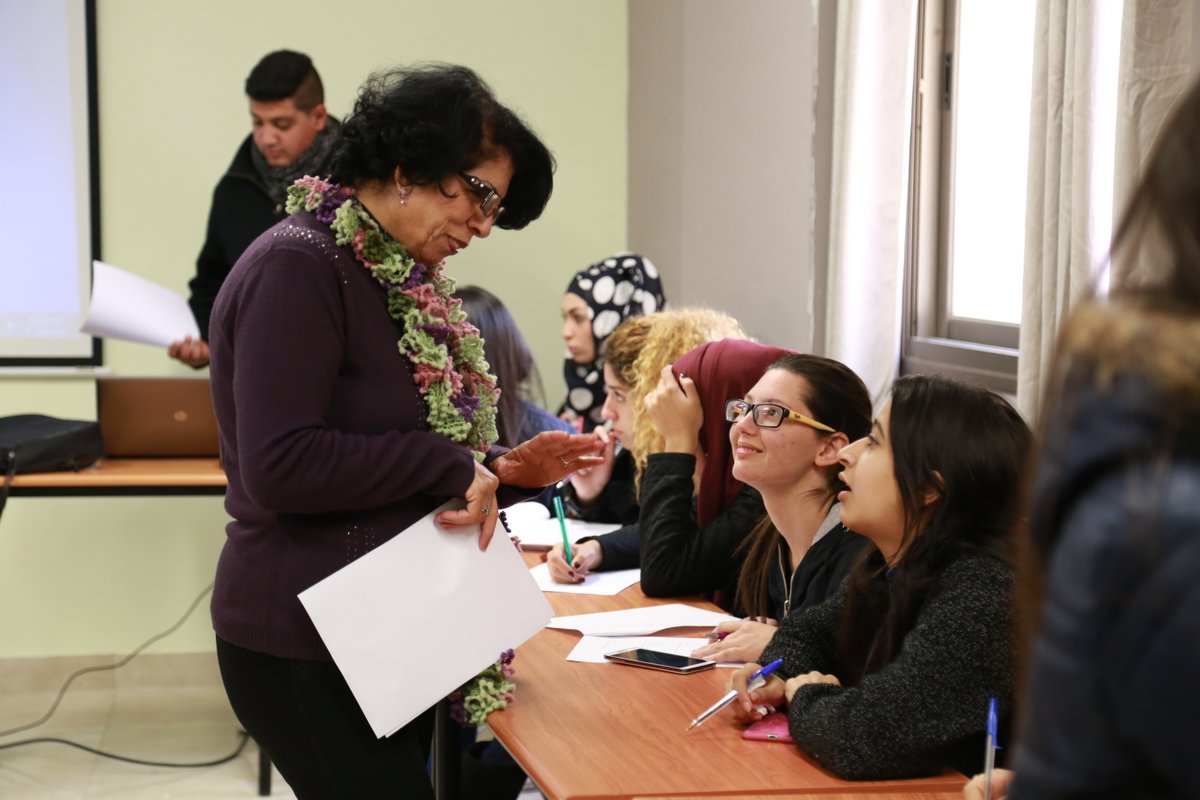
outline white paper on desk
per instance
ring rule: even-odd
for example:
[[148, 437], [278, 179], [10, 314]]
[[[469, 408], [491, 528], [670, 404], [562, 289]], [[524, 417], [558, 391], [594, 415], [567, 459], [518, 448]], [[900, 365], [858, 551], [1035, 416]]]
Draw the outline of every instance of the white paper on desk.
[[[526, 501], [504, 509], [513, 536], [517, 537], [523, 545], [539, 545], [552, 546], [562, 542], [562, 532], [556, 517], [552, 516], [546, 506], [537, 501]], [[568, 539], [572, 544], [582, 538], [589, 536], [596, 536], [611, 532], [621, 527], [619, 524], [587, 522], [569, 518], [564, 520]]]
[[[686, 637], [656, 637], [650, 636], [628, 637], [602, 637], [585, 635], [581, 637], [573, 650], [567, 656], [565, 660], [584, 663], [613, 663], [604, 657], [605, 654], [636, 648], [642, 648], [690, 657], [693, 651], [710, 643], [709, 639]], [[743, 662], [717, 662], [718, 667], [734, 668], [742, 666]]]
[[186, 300], [179, 294], [145, 279], [100, 261], [93, 261], [93, 281], [90, 305], [81, 331], [95, 336], [112, 338], [165, 347], [188, 336], [199, 339], [199, 330]]
[[640, 569], [635, 569], [589, 572], [583, 583], [567, 584], [555, 582], [550, 575], [548, 564], [542, 563], [529, 570], [539, 588], [544, 592], [553, 592], [612, 596], [620, 593], [640, 580]]
[[447, 504], [365, 555], [298, 595], [378, 738], [399, 729], [495, 661], [502, 651], [518, 646], [543, 629], [552, 612], [548, 603], [531, 578], [521, 556], [504, 535], [493, 537], [486, 552], [478, 551], [478, 525], [445, 531], [434, 522], [434, 515], [452, 504]]
[[723, 612], [713, 611], [678, 603], [674, 603], [613, 611], [553, 617], [546, 627], [560, 629], [577, 630], [585, 635], [600, 636], [635, 636], [652, 634], [658, 631], [676, 627], [699, 627], [714, 626], [719, 622], [738, 618]]

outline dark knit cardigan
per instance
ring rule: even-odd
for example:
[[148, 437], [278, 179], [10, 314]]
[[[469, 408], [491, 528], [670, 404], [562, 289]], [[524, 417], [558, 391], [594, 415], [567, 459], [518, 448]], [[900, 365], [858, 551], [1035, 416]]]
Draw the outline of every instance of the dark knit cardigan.
[[[988, 697], [996, 696], [1003, 718], [1011, 717], [1014, 689], [1013, 625], [1013, 574], [1009, 567], [990, 557], [965, 555], [947, 564], [927, 595], [897, 657], [880, 670], [865, 677], [857, 686], [807, 685], [798, 689], [789, 710], [790, 733], [799, 747], [840, 778], [868, 780], [907, 777], [934, 773], [948, 766], [968, 774], [979, 772], [983, 764]], [[846, 583], [826, 602], [785, 620], [760, 659], [764, 665], [779, 657], [785, 661], [776, 674], [785, 679], [813, 671], [845, 678], [836, 654], [836, 640], [847, 593]]]
[[[240, 647], [284, 658], [329, 660], [329, 653], [295, 595], [393, 537], [449, 498], [462, 496], [474, 477], [474, 457], [466, 447], [427, 429], [425, 404], [414, 382], [409, 364], [396, 345], [402, 329], [387, 314], [384, 291], [346, 247], [337, 247], [329, 228], [304, 212], [271, 227], [240, 257], [216, 300], [211, 329], [211, 382], [223, 463], [229, 481], [224, 506], [232, 519], [218, 564], [211, 609], [216, 635]], [[393, 614], [399, 626], [414, 609], [363, 609], [363, 614]], [[530, 494], [502, 489], [502, 505]], [[489, 459], [504, 451], [493, 447]]]

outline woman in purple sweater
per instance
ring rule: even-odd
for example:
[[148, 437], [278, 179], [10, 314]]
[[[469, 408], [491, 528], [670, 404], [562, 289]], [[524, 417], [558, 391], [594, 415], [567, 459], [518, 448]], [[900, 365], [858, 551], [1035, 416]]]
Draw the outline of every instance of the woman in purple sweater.
[[487, 548], [500, 506], [529, 495], [580, 467], [596, 463], [600, 443], [593, 437], [551, 431], [508, 452], [494, 446], [497, 392], [483, 356], [482, 341], [451, 295], [455, 284], [442, 275], [442, 262], [497, 227], [520, 230], [540, 215], [552, 190], [553, 157], [537, 137], [468, 68], [432, 65], [377, 74], [367, 81], [345, 126], [330, 181], [305, 177], [289, 190], [290, 217], [264, 233], [239, 259], [214, 305], [210, 335], [212, 384], [228, 486], [225, 505], [232, 518], [217, 569], [212, 608], [219, 663], [233, 710], [300, 798], [433, 797], [425, 768], [430, 726], [428, 714], [386, 739], [376, 739], [296, 595], [389, 539], [451, 498], [465, 498], [466, 508], [438, 515], [446, 525], [482, 525], [480, 548]]

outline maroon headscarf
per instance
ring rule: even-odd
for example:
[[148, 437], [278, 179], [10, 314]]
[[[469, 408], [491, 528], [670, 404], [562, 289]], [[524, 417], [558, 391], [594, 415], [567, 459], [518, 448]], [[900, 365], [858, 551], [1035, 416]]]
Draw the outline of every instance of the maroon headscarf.
[[672, 364], [672, 371], [676, 378], [683, 375], [693, 380], [700, 397], [703, 415], [699, 438], [706, 456], [705, 466], [701, 475], [697, 505], [697, 520], [702, 527], [729, 507], [741, 491], [744, 484], [733, 478], [731, 471], [733, 460], [729, 437], [729, 424], [725, 421], [724, 408], [728, 400], [743, 397], [773, 363], [797, 352], [745, 340], [724, 339], [700, 345], [682, 356]]

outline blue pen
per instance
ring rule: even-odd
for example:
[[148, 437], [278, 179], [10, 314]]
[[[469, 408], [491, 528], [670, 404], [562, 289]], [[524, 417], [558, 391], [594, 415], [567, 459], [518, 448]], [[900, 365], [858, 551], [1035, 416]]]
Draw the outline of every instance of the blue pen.
[[[734, 701], [737, 696], [737, 690], [731, 690], [720, 699], [693, 720], [686, 730], [690, 730], [699, 725]], [[769, 676], [782, 665], [784, 659], [780, 658], [763, 667], [752, 674], [747, 684], [747, 691], [752, 691], [765, 685]]]
[[994, 766], [995, 750], [1000, 748], [997, 742], [997, 727], [998, 727], [996, 698], [992, 696], [989, 700], [987, 717], [984, 780], [984, 800], [991, 800], [992, 790], [992, 781]]

